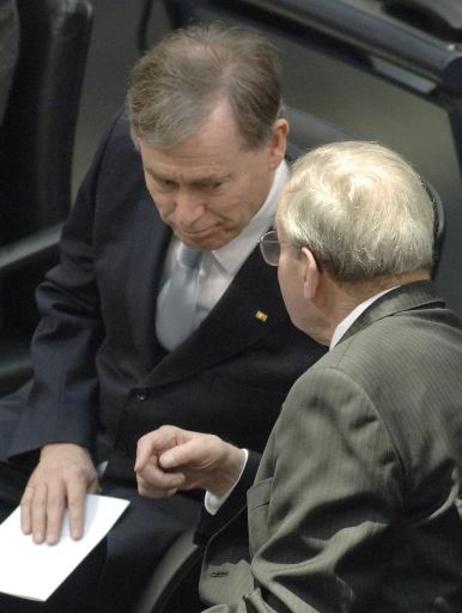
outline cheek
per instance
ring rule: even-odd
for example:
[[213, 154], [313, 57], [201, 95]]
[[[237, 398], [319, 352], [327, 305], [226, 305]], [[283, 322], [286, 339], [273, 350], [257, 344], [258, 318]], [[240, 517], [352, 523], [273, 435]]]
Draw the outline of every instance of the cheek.
[[298, 319], [297, 314], [299, 307], [299, 296], [297, 296], [298, 290], [299, 290], [293, 268], [291, 271], [290, 267], [283, 256], [281, 256], [278, 268], [278, 278], [280, 289], [286, 308], [293, 323], [296, 323], [297, 319]]
[[215, 198], [211, 197], [204, 203], [206, 212], [209, 217], [226, 224], [234, 226], [239, 223], [243, 216], [243, 211], [242, 211], [244, 204], [241, 196], [234, 193], [227, 193], [226, 195]]
[[277, 269], [277, 273], [279, 285], [282, 296], [284, 300], [285, 303], [287, 299], [287, 279], [284, 268], [284, 264], [281, 260], [281, 258], [280, 257], [279, 264], [279, 265]]
[[263, 201], [257, 198], [247, 190], [239, 190], [228, 196], [219, 209], [219, 213], [225, 218], [232, 222], [234, 226], [235, 226], [242, 230], [250, 221], [260, 207]]
[[228, 202], [226, 208], [224, 212], [227, 218], [231, 220], [240, 226], [246, 225], [248, 216], [247, 213], [246, 200], [242, 197], [236, 197], [236, 198]]

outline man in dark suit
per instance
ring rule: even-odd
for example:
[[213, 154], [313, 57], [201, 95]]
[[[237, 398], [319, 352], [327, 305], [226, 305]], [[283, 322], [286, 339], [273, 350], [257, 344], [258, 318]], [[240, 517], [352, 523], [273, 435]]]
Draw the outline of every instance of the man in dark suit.
[[[21, 497], [23, 530], [39, 542], [57, 543], [64, 509], [68, 506], [73, 537], [81, 536], [85, 494], [98, 491], [128, 497], [133, 503], [107, 540], [108, 555], [97, 587], [79, 586], [81, 596], [98, 593], [97, 611], [126, 611], [160, 554], [182, 530], [195, 522], [199, 503], [193, 494], [179, 494], [165, 501], [148, 501], [138, 496], [133, 468], [137, 439], [165, 423], [207, 431], [261, 453], [291, 382], [322, 355], [325, 349], [292, 327], [283, 305], [274, 271], [265, 267], [258, 252], [258, 237], [272, 226], [277, 197], [289, 175], [285, 158], [288, 124], [282, 117], [279, 72], [270, 45], [256, 34], [243, 30], [216, 26], [191, 28], [174, 34], [147, 54], [135, 67], [128, 93], [128, 116], [119, 116], [101, 145], [62, 236], [60, 265], [48, 273], [36, 296], [42, 318], [31, 345], [35, 371], [33, 384], [3, 401], [0, 412], [0, 442], [2, 489], [0, 494], [14, 504]], [[196, 300], [192, 307], [191, 330], [180, 339], [177, 332], [189, 315], [173, 321], [168, 316], [187, 300], [180, 295], [166, 309], [161, 302], [164, 287], [173, 287], [178, 259], [189, 247], [203, 254], [194, 274]], [[74, 601], [75, 606], [90, 612], [90, 606]], [[25, 465], [33, 472], [21, 478]]]
[[[145, 436], [139, 443], [137, 469], [140, 491], [147, 496], [161, 496], [194, 485], [208, 490], [199, 536], [215, 534], [209, 543], [201, 583], [201, 596], [213, 613], [260, 611], [386, 613], [453, 613], [461, 610], [462, 572], [462, 525], [456, 507], [462, 451], [462, 329], [460, 319], [436, 296], [430, 282], [433, 254], [433, 206], [417, 174], [401, 157], [376, 143], [347, 142], [321, 146], [297, 162], [278, 206], [276, 229], [261, 238], [262, 253], [268, 263], [276, 266], [283, 297], [294, 325], [329, 347], [329, 352], [293, 384], [257, 469], [251, 454], [239, 481], [246, 454], [228, 443], [207, 435], [166, 427]], [[248, 521], [249, 555], [243, 556], [234, 538], [245, 515]]]

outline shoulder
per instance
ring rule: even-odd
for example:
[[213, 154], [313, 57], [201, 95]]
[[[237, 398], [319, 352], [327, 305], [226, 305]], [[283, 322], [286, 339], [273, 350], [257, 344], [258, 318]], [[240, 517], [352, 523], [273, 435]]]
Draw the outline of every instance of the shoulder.
[[116, 163], [120, 165], [129, 162], [141, 168], [141, 158], [130, 133], [130, 127], [127, 115], [124, 109], [121, 109], [113, 119], [101, 142], [100, 148], [105, 165]]
[[462, 379], [459, 374], [462, 361], [462, 334], [457, 319], [449, 310], [440, 308], [405, 312], [378, 320], [341, 342], [296, 382], [286, 404], [292, 410], [310, 412], [313, 404], [328, 408], [335, 419], [347, 420], [354, 428], [359, 419], [377, 421], [383, 425], [392, 444], [407, 465], [415, 465], [415, 460], [431, 448], [440, 435], [446, 438], [462, 437], [462, 418], [458, 409], [462, 395]]
[[331, 377], [342, 375], [350, 379], [366, 390], [372, 398], [381, 397], [381, 391], [386, 383], [389, 396], [398, 394], [401, 398], [416, 388], [434, 387], [440, 381], [446, 385], [454, 379], [462, 359], [462, 331], [458, 317], [447, 308], [431, 308], [413, 309], [393, 314], [376, 320], [340, 342], [319, 361], [307, 374], [307, 378], [316, 375], [317, 370], [327, 369]]
[[462, 331], [459, 320], [455, 314], [448, 309], [440, 307], [429, 307], [401, 311], [373, 322], [339, 343], [329, 354], [329, 363], [365, 385], [369, 385], [379, 378], [392, 382], [397, 380], [406, 381], [405, 387], [409, 387], [428, 370], [429, 380], [440, 378], [439, 370], [446, 370], [446, 364], [462, 358]]
[[94, 184], [96, 188], [96, 196], [99, 201], [105, 202], [109, 199], [118, 202], [131, 201], [145, 195], [145, 187], [141, 157], [131, 137], [129, 122], [125, 112], [121, 110], [112, 121], [101, 142], [90, 170], [90, 177], [94, 177]]

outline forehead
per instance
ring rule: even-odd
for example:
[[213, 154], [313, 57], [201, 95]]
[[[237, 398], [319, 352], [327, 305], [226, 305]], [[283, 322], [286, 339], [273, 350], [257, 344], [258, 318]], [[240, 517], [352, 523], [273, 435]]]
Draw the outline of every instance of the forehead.
[[218, 174], [226, 173], [241, 164], [246, 156], [246, 152], [233, 115], [227, 103], [220, 103], [210, 114], [204, 124], [193, 134], [182, 142], [170, 147], [160, 147], [143, 140], [139, 141], [140, 151], [145, 169], [153, 174], [184, 175], [194, 178]]
[[140, 143], [140, 151], [144, 168], [146, 172], [156, 178], [170, 179], [198, 180], [203, 178], [234, 174], [234, 169], [239, 166], [239, 160], [234, 156], [229, 155], [229, 151], [224, 150], [214, 152], [208, 149], [197, 148], [187, 149], [182, 144], [168, 149], [160, 149], [146, 143]]

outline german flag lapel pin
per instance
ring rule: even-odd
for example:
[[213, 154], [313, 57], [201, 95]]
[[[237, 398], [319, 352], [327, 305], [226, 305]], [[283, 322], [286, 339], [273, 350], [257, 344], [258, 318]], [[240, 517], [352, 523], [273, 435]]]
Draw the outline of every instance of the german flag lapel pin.
[[268, 314], [264, 312], [261, 310], [257, 310], [255, 314], [255, 318], [261, 322], [264, 323], [266, 323], [268, 319]]

